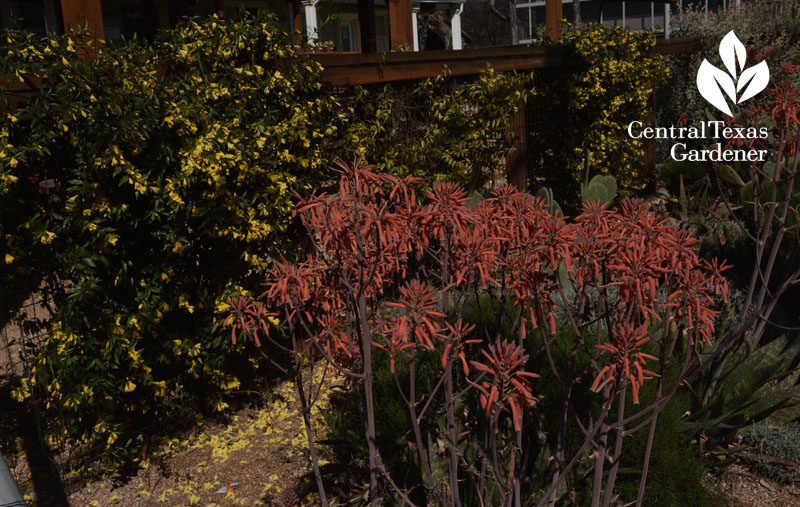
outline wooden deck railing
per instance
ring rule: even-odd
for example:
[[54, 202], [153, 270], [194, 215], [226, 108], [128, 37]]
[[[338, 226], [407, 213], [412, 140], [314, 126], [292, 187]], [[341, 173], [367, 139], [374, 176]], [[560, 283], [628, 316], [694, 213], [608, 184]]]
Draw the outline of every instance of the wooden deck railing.
[[[497, 71], [526, 70], [578, 66], [584, 63], [582, 59], [563, 46], [521, 47], [517, 46], [476, 50], [404, 52], [376, 54], [362, 54], [318, 53], [308, 55], [324, 67], [323, 79], [331, 85], [347, 86], [421, 79], [438, 76], [446, 68], [454, 75], [475, 75], [489, 67]], [[660, 39], [652, 51], [664, 55], [695, 52], [700, 49], [701, 38]]]
[[[446, 68], [454, 75], [475, 75], [490, 67], [497, 71], [525, 70], [579, 66], [584, 62], [568, 48], [563, 46], [522, 47], [518, 46], [472, 50], [377, 53], [312, 53], [308, 56], [321, 64], [324, 68], [322, 76], [324, 81], [334, 86], [347, 86], [429, 78], [439, 75]], [[652, 51], [664, 55], [695, 52], [700, 49], [701, 38], [660, 39]], [[6, 90], [8, 77], [0, 75], [0, 89], [4, 92], [22, 92], [40, 88], [43, 79], [35, 76], [24, 76], [23, 81], [13, 80], [11, 88]]]

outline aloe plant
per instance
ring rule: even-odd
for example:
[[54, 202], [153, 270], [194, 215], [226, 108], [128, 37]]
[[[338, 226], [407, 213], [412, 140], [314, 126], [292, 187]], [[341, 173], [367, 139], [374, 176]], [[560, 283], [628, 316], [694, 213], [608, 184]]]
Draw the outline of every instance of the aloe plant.
[[[800, 418], [800, 385], [796, 385], [800, 370], [793, 362], [800, 352], [800, 341], [789, 339], [784, 335], [766, 344], [751, 350], [741, 349], [733, 360], [729, 361], [710, 399], [704, 403], [701, 396], [708, 380], [700, 379], [693, 391], [693, 405], [685, 426], [686, 431], [695, 436], [707, 439], [704, 446], [708, 449], [732, 443], [740, 429], [757, 422], [765, 422], [776, 427]], [[716, 346], [700, 355], [702, 361], [714, 354]]]

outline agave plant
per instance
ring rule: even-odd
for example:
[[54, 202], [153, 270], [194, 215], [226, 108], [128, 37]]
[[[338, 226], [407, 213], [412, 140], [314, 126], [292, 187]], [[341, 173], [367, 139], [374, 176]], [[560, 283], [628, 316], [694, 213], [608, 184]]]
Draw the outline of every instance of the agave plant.
[[[704, 404], [701, 396], [707, 386], [708, 378], [701, 378], [693, 387], [693, 405], [684, 429], [694, 437], [702, 440], [706, 449], [727, 454], [726, 447], [735, 441], [737, 434], [746, 426], [762, 422], [778, 427], [800, 417], [800, 387], [797, 383], [800, 371], [794, 364], [800, 353], [800, 342], [784, 335], [752, 350], [741, 350], [728, 363], [711, 398]], [[715, 348], [710, 348], [702, 356], [714, 355]]]

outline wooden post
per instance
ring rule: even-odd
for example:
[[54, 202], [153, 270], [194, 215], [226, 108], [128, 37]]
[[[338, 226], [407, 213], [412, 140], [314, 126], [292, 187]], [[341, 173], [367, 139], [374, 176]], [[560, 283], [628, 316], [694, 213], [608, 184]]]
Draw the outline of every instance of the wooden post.
[[61, 0], [62, 16], [65, 33], [68, 33], [71, 28], [77, 30], [87, 24], [96, 39], [105, 39], [101, 4], [101, 0]]
[[300, 0], [292, 0], [293, 22], [293, 29], [296, 35], [295, 40], [297, 44], [302, 44], [302, 34], [303, 30], [302, 15], [303, 7]]
[[545, 0], [545, 11], [546, 33], [547, 37], [553, 41], [561, 39], [561, 21], [563, 17], [562, 8], [562, 0]]
[[[651, 137], [643, 140], [643, 165], [647, 175], [655, 174], [656, 164], [656, 149], [657, 145], [655, 139]], [[655, 127], [656, 121], [656, 110], [655, 83], [648, 102], [648, 111], [645, 117], [645, 125]]]
[[506, 162], [507, 182], [523, 192], [528, 191], [527, 157], [526, 103], [520, 102], [518, 111], [511, 117], [511, 133], [515, 149], [507, 158]]
[[358, 0], [358, 19], [360, 32], [361, 50], [362, 53], [376, 53], [376, 29], [374, 0]]
[[411, 0], [388, 0], [390, 39], [390, 48], [393, 49], [399, 46], [404, 46], [409, 49], [413, 48], [412, 7]]

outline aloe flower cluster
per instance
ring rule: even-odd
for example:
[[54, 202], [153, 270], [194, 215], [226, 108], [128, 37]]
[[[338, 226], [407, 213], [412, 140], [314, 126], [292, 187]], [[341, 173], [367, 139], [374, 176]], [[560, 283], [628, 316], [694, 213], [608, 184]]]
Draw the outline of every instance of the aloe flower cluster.
[[[433, 397], [444, 391], [450, 478], [447, 493], [455, 505], [466, 486], [458, 481], [461, 474], [487, 474], [487, 467], [465, 467], [458, 446], [458, 430], [468, 424], [454, 408], [456, 396], [474, 388], [489, 431], [483, 449], [499, 485], [492, 494], [484, 476], [472, 481], [482, 499], [496, 495], [503, 503], [520, 501], [521, 447], [499, 453], [498, 441], [510, 438], [521, 442], [528, 411], [535, 410], [537, 374], [529, 370], [530, 357], [549, 358], [553, 378], [567, 390], [577, 388], [580, 374], [559, 372], [552, 360], [554, 340], [564, 325], [575, 335], [574, 351], [589, 358], [592, 391], [602, 392], [603, 414], [588, 439], [589, 444], [604, 424], [606, 432], [616, 427], [605, 418], [614, 399], [623, 406], [627, 391], [636, 405], [643, 382], [661, 376], [673, 356], [686, 356], [684, 375], [695, 348], [713, 339], [715, 319], [714, 295], [728, 293], [722, 273], [728, 266], [703, 262], [695, 251], [697, 240], [678, 227], [653, 215], [641, 200], [625, 200], [617, 211], [598, 203], [586, 203], [582, 214], [572, 220], [551, 211], [543, 201], [504, 184], [485, 198], [472, 203], [464, 189], [453, 183], [435, 183], [426, 191], [422, 179], [377, 174], [374, 167], [357, 160], [352, 164], [338, 162], [339, 182], [337, 192], [300, 195], [295, 212], [309, 233], [315, 251], [308, 259], [293, 264], [274, 260], [262, 299], [249, 305], [235, 300], [230, 323], [257, 339], [256, 329], [264, 336], [268, 326], [255, 324], [251, 319], [280, 312], [298, 353], [306, 352], [351, 379], [350, 386], [366, 399], [362, 415], [370, 454], [370, 498], [377, 503], [380, 448], [375, 447], [373, 349], [387, 353], [399, 394], [407, 405], [422, 474], [431, 489], [435, 482], [422, 433]], [[440, 378], [432, 392], [418, 393], [416, 373], [418, 355], [434, 353], [439, 358]], [[481, 296], [493, 298], [514, 310], [503, 316], [483, 312], [483, 322], [465, 322], [465, 311], [470, 301], [481, 302]], [[511, 332], [489, 334], [487, 321], [511, 321]], [[563, 477], [571, 467], [557, 455], [556, 477]], [[407, 386], [396, 373], [399, 361], [409, 374]], [[503, 419], [509, 417], [513, 435], [503, 435]], [[671, 392], [655, 401], [662, 407]], [[396, 497], [407, 498], [401, 488], [395, 488]]]

